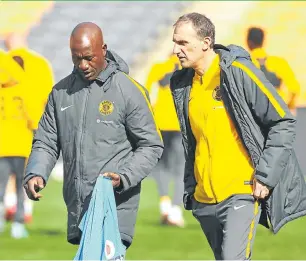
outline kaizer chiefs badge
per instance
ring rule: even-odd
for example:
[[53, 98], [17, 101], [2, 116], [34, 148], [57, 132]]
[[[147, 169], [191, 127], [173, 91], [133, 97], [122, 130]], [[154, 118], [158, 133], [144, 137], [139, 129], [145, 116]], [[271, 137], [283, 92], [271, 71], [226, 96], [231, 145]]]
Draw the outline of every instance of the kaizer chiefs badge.
[[213, 91], [212, 95], [215, 100], [217, 101], [221, 101], [222, 99], [220, 86], [217, 86]]
[[114, 108], [114, 106], [112, 102], [107, 100], [103, 101], [99, 104], [99, 110], [102, 115], [109, 115], [113, 112]]

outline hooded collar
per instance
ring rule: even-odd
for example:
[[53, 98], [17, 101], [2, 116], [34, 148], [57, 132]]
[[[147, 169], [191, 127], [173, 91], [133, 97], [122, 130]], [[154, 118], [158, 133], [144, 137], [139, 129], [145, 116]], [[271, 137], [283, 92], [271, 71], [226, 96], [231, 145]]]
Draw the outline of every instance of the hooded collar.
[[215, 44], [214, 46], [214, 50], [220, 57], [220, 66], [226, 68], [230, 66], [233, 62], [239, 58], [240, 59], [244, 59], [251, 60], [250, 54], [243, 48], [239, 46], [235, 45], [231, 45], [225, 46], [219, 44]]
[[105, 83], [110, 76], [117, 71], [121, 71], [127, 74], [129, 73], [129, 69], [128, 66], [124, 60], [118, 55], [115, 52], [111, 51], [108, 50], [106, 54], [106, 59], [107, 65], [105, 69], [101, 71], [96, 80], [102, 82], [100, 83]]

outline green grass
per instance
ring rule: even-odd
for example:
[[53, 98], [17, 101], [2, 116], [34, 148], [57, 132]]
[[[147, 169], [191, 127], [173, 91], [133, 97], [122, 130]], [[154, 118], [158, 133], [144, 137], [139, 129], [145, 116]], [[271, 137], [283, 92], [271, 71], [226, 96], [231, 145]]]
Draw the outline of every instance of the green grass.
[[[163, 227], [159, 225], [158, 197], [155, 184], [152, 180], [147, 179], [143, 184], [141, 202], [133, 245], [129, 250], [127, 254], [127, 259], [142, 260], [140, 259], [153, 260], [157, 260], [166, 259], [177, 260], [213, 259], [213, 256], [205, 238], [197, 222], [188, 211], [184, 213], [187, 223], [187, 227], [183, 229], [171, 227]], [[28, 239], [14, 240], [10, 238], [9, 229], [9, 223], [4, 234], [0, 235], [0, 259], [32, 259], [49, 260], [53, 259], [66, 260], [72, 260], [77, 250], [77, 246], [70, 245], [66, 241], [66, 211], [61, 193], [61, 184], [51, 180], [47, 187], [43, 192], [44, 198], [39, 202], [35, 202], [34, 218], [33, 223], [28, 226], [30, 236]], [[306, 233], [306, 218], [301, 218], [286, 225], [277, 235], [273, 235], [266, 229], [260, 226], [257, 233], [253, 255], [253, 259], [269, 259], [280, 260], [293, 259], [297, 260], [305, 259], [306, 255], [305, 239]]]

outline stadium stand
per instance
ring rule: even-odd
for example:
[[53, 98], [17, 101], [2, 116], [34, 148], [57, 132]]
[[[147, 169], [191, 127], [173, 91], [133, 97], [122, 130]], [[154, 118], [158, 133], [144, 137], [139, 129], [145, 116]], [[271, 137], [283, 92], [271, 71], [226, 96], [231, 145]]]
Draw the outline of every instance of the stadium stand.
[[134, 63], [138, 53], [144, 52], [149, 48], [154, 48], [154, 39], [158, 37], [159, 32], [162, 27], [171, 27], [173, 22], [172, 16], [186, 6], [187, 2], [155, 2], [151, 1], [141, 2], [123, 2], [78, 2], [77, 4], [73, 2], [55, 2], [53, 10], [43, 17], [39, 26], [35, 27], [30, 33], [28, 39], [28, 43], [31, 48], [46, 57], [51, 63], [54, 69], [55, 79], [57, 81], [69, 74], [72, 69], [72, 65], [69, 47], [69, 38], [71, 31], [78, 22], [89, 21], [97, 23], [103, 29], [104, 37], [109, 49], [115, 50], [130, 66]]

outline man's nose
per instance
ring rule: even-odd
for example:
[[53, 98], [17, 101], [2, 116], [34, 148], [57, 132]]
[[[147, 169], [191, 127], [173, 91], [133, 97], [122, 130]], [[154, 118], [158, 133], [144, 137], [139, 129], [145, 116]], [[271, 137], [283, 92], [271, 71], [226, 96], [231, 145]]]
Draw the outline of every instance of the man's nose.
[[174, 54], [178, 54], [180, 51], [180, 50], [177, 44], [174, 44], [173, 51]]
[[79, 63], [79, 67], [82, 71], [86, 71], [88, 68], [89, 67], [86, 61], [85, 60], [81, 60], [80, 65]]

